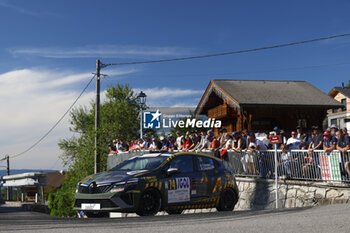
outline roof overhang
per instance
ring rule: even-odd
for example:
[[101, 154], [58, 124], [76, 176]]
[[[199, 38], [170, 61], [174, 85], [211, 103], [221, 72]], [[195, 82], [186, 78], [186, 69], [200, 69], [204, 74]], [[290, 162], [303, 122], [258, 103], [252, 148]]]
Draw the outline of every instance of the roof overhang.
[[238, 109], [239, 112], [240, 108], [240, 104], [227, 93], [218, 86], [211, 80], [208, 86], [197, 107], [195, 111], [195, 115], [199, 115], [203, 113], [202, 112], [211, 94], [214, 93], [220, 98], [226, 100], [228, 105], [234, 108]]

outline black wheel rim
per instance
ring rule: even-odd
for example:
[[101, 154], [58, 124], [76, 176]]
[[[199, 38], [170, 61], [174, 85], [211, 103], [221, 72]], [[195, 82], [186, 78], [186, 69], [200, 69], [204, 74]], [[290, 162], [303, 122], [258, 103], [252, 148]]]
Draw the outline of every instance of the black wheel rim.
[[155, 195], [150, 192], [148, 192], [144, 194], [142, 198], [143, 200], [143, 211], [146, 215], [150, 215], [157, 211], [159, 202], [158, 204], [157, 197]]
[[224, 192], [223, 199], [223, 205], [224, 209], [231, 209], [234, 205], [235, 204], [234, 201], [234, 194], [229, 190], [228, 190]]

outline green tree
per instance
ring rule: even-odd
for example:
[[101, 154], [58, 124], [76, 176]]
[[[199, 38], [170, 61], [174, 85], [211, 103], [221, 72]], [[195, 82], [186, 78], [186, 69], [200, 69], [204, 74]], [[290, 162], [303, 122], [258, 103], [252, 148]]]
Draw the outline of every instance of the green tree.
[[348, 85], [347, 83], [346, 87], [350, 88], [350, 80], [348, 80]]
[[[77, 182], [83, 178], [93, 173], [94, 169], [94, 138], [96, 132], [94, 128], [95, 105], [92, 101], [89, 108], [85, 106], [74, 108], [70, 115], [70, 130], [79, 134], [79, 136], [68, 139], [63, 139], [58, 143], [59, 147], [63, 152], [60, 156], [66, 166], [68, 166], [69, 170], [61, 187], [56, 193], [51, 193], [49, 197], [49, 206], [52, 215], [61, 216], [71, 216], [75, 214], [73, 210], [74, 200], [74, 196]], [[108, 150], [107, 146], [113, 139], [120, 138], [127, 140], [133, 140], [138, 138], [139, 122], [139, 115], [140, 109], [135, 95], [132, 89], [127, 85], [119, 85], [118, 83], [116, 87], [110, 86], [106, 92], [106, 101], [101, 104], [100, 109], [100, 127], [98, 131], [98, 150], [101, 156], [101, 170], [106, 170], [107, 158]]]

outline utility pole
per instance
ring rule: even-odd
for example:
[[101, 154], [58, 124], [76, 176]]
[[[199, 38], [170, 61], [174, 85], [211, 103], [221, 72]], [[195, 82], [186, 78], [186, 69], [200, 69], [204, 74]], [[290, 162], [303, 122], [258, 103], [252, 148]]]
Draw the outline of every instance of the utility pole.
[[101, 64], [100, 60], [96, 60], [96, 97], [95, 116], [95, 145], [94, 164], [94, 172], [95, 174], [100, 172], [100, 153], [98, 149], [98, 131], [100, 123], [100, 74]]
[[[11, 187], [7, 187], [7, 199], [8, 201], [12, 200], [12, 192]], [[9, 155], [6, 155], [7, 165], [7, 176], [11, 175], [10, 174], [10, 166], [9, 159]]]

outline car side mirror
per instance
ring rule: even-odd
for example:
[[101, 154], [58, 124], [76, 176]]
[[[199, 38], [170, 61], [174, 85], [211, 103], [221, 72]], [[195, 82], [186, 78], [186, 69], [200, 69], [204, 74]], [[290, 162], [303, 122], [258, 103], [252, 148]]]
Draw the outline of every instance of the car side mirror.
[[169, 168], [166, 173], [168, 176], [169, 176], [180, 173], [180, 170], [177, 168]]

